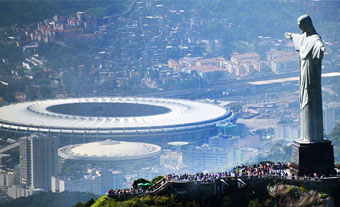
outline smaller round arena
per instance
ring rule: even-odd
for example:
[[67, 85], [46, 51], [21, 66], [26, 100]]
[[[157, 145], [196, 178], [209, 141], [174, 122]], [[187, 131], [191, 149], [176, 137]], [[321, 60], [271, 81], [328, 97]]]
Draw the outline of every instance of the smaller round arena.
[[126, 169], [137, 169], [141, 167], [152, 165], [159, 164], [159, 158], [161, 151], [161, 147], [157, 145], [147, 143], [135, 142], [130, 142], [110, 140], [104, 140], [106, 141], [93, 142], [82, 144], [71, 145], [63, 147], [58, 150], [59, 156], [64, 160], [71, 160], [74, 162], [84, 164], [90, 164], [97, 167], [103, 167], [116, 169], [124, 171]]

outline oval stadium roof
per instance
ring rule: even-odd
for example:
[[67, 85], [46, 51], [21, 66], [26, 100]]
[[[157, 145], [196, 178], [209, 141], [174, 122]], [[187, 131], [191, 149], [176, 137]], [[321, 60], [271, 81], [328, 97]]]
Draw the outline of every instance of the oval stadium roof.
[[[3, 130], [13, 130], [33, 132], [70, 133], [80, 134], [85, 133], [89, 134], [93, 133], [110, 134], [115, 133], [119, 134], [132, 133], [157, 133], [161, 131], [169, 131], [191, 129], [199, 127], [208, 127], [224, 121], [231, 117], [231, 112], [221, 107], [215, 105], [186, 100], [149, 98], [140, 98], [104, 97], [102, 98], [82, 98], [62, 99], [28, 102], [9, 105], [0, 108], [0, 128]], [[160, 110], [155, 112], [152, 110]]]

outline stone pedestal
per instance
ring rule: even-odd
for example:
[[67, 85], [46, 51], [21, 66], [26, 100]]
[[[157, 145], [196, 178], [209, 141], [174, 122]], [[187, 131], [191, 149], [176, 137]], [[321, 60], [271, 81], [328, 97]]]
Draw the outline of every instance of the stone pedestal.
[[308, 143], [297, 140], [293, 142], [292, 147], [291, 170], [293, 174], [301, 176], [308, 175], [313, 176], [314, 173], [317, 173], [319, 177], [323, 174], [325, 175], [334, 174], [334, 161], [333, 146], [330, 141], [326, 140], [321, 142], [313, 143]]

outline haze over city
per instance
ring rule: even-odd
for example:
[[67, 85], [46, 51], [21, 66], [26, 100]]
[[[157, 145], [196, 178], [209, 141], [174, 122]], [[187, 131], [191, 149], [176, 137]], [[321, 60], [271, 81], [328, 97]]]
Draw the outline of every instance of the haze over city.
[[[159, 175], [229, 172], [240, 166], [250, 166], [265, 161], [267, 165], [275, 169], [288, 166], [292, 155], [292, 142], [300, 138], [301, 132], [299, 77], [299, 55], [293, 41], [284, 37], [285, 32], [302, 33], [296, 21], [300, 15], [309, 14], [325, 48], [323, 55], [321, 75], [323, 127], [324, 137], [332, 142], [334, 149], [334, 163], [340, 162], [340, 40], [340, 1], [281, 1], [277, 0], [267, 1], [175, 0], [48, 1], [0, 1], [0, 207], [18, 198], [51, 191], [51, 196], [63, 192], [84, 192], [83, 197], [61, 205], [75, 205], [78, 201], [85, 202], [91, 198], [90, 194], [100, 196], [112, 189], [129, 189], [137, 179], [143, 178], [150, 182]], [[180, 179], [173, 175], [170, 179]]]

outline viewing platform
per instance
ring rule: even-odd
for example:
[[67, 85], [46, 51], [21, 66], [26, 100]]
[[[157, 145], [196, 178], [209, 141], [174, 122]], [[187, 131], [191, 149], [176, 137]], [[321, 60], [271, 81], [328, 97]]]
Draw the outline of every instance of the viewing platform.
[[181, 180], [167, 180], [165, 177], [147, 189], [140, 189], [138, 190], [128, 189], [107, 191], [107, 197], [119, 200], [125, 200], [138, 196], [136, 197], [159, 195], [173, 195], [180, 200], [196, 200], [214, 198], [223, 196], [225, 192], [245, 188], [262, 188], [265, 192], [268, 186], [279, 184], [298, 186], [301, 186], [307, 189], [317, 189], [324, 192], [333, 189], [337, 189], [340, 183], [340, 176], [328, 177], [299, 177], [292, 175], [254, 175], [250, 176], [222, 176], [210, 179], [194, 180], [189, 179]]

